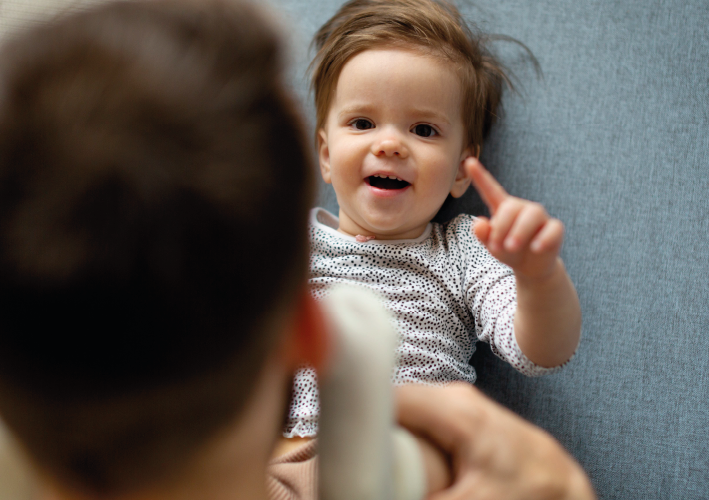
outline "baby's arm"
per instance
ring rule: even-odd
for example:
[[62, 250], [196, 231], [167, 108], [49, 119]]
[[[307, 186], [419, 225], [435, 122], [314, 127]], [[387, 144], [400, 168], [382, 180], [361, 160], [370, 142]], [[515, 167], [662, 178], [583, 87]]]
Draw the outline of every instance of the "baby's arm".
[[484, 168], [476, 158], [471, 157], [466, 160], [466, 171], [491, 213], [491, 220], [481, 216], [477, 221], [474, 230], [476, 236], [496, 259], [510, 266], [515, 273], [517, 293], [517, 306], [514, 323], [515, 335], [518, 345], [529, 359], [540, 366], [549, 367], [557, 366], [568, 360], [576, 350], [580, 338], [581, 316], [579, 301], [574, 287], [559, 256], [559, 252], [563, 241], [563, 224], [558, 220], [550, 217], [540, 204], [510, 196]]

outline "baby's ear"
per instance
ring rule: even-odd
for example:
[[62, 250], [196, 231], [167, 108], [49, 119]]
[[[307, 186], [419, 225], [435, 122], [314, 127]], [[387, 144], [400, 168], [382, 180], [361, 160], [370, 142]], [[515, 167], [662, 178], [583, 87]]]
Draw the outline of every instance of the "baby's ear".
[[[467, 190], [470, 185], [471, 181], [467, 174], [465, 167], [465, 162], [468, 157], [477, 157], [479, 152], [479, 147], [475, 146], [470, 146], [463, 151], [458, 167], [457, 173], [450, 192], [451, 196], [455, 198], [461, 197]], [[473, 150], [477, 154], [472, 154]]]
[[327, 137], [325, 130], [321, 128], [318, 132], [318, 143], [319, 163], [322, 177], [325, 183], [331, 184], [331, 178], [330, 161]]

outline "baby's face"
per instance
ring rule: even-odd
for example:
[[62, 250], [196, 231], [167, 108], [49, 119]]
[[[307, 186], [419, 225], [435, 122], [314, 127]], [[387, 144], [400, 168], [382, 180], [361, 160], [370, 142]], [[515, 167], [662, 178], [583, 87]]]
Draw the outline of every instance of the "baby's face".
[[469, 183], [462, 167], [464, 159], [470, 155], [462, 119], [462, 93], [460, 81], [451, 63], [419, 51], [396, 48], [384, 48], [364, 51], [350, 59], [342, 69], [324, 128], [319, 131], [319, 154], [321, 171], [325, 182], [333, 184], [340, 208], [340, 230], [349, 234], [372, 235], [379, 239], [418, 238], [450, 193], [456, 197], [463, 194]]

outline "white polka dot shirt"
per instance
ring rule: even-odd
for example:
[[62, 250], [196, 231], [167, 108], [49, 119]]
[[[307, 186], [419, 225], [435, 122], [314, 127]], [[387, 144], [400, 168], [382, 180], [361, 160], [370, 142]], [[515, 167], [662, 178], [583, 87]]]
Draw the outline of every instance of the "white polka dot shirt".
[[[538, 376], [557, 369], [540, 367], [527, 358], [520, 349], [515, 339], [513, 325], [516, 306], [516, 286], [512, 270], [494, 258], [471, 232], [475, 217], [462, 214], [446, 224], [431, 223], [419, 238], [407, 240], [373, 240], [358, 243], [354, 237], [338, 232], [339, 219], [322, 208], [311, 211], [310, 238], [310, 291], [317, 300], [325, 297], [333, 284], [341, 283], [368, 288], [379, 294], [386, 309], [390, 312], [399, 335], [398, 360], [393, 379], [396, 384], [412, 382], [435, 384], [444, 384], [454, 381], [476, 382], [475, 369], [469, 364], [477, 340], [488, 342], [493, 352], [525, 375]], [[295, 377], [292, 404], [284, 435], [305, 437], [316, 435], [318, 410], [317, 381], [314, 370], [304, 367]]]

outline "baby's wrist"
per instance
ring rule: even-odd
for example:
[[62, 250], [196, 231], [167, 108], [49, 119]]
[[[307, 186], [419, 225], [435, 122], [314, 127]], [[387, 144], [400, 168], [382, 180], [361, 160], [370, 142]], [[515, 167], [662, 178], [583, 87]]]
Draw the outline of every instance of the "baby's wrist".
[[544, 288], [556, 282], [561, 278], [566, 278], [566, 270], [562, 260], [559, 256], [555, 260], [548, 270], [533, 274], [523, 274], [513, 269], [518, 286], [523, 286], [527, 288]]

